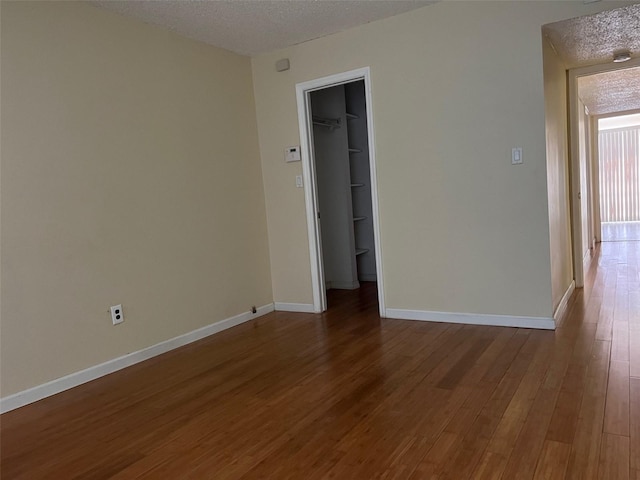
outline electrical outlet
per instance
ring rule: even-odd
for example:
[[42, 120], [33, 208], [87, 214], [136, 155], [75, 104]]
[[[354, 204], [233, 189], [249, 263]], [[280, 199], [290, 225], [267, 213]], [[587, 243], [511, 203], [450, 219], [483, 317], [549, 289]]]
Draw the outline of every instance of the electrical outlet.
[[122, 305], [116, 305], [110, 307], [110, 311], [113, 325], [116, 325], [121, 323], [124, 321], [124, 317], [122, 307]]

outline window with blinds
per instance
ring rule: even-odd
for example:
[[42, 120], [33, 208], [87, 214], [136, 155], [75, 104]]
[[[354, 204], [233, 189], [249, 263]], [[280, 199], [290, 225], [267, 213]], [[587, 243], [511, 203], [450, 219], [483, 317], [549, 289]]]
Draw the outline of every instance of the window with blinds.
[[599, 177], [601, 222], [635, 222], [640, 221], [640, 125], [636, 126], [599, 131]]

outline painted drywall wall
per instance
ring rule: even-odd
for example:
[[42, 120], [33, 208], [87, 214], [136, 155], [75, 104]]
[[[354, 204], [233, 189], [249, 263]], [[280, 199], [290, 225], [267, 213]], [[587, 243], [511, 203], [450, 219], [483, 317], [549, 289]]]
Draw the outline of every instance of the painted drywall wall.
[[[581, 2], [515, 2], [444, 2], [257, 57], [252, 60], [267, 210], [274, 296], [278, 302], [312, 303], [312, 293], [303, 191], [294, 187], [294, 176], [301, 173], [301, 165], [283, 163], [281, 156], [283, 146], [299, 143], [294, 84], [362, 67], [370, 66], [375, 126], [382, 254], [387, 308], [550, 317], [552, 313], [549, 215], [547, 192], [544, 92], [541, 28], [544, 24], [626, 4], [609, 1], [586, 5]], [[524, 165], [510, 165], [511, 147], [523, 147]], [[292, 69], [278, 74], [274, 68], [274, 61], [289, 57]]]
[[[2, 2], [1, 37], [2, 207], [1, 394], [5, 396], [199, 328], [272, 301], [265, 210], [249, 59], [180, 37], [168, 31], [104, 11], [83, 2]], [[126, 322], [112, 327], [108, 306], [122, 303]]]
[[546, 131], [547, 157], [547, 179], [549, 214], [549, 235], [552, 295], [554, 311], [560, 303], [573, 278], [569, 184], [568, 135], [567, 124], [568, 120], [567, 105], [567, 74], [565, 66], [545, 37], [542, 42], [543, 46], [544, 62], [545, 121]]

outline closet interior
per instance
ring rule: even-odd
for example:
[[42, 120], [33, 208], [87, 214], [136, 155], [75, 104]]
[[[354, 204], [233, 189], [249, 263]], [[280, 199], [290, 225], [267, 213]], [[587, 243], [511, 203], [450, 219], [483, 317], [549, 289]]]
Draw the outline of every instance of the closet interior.
[[313, 91], [310, 95], [313, 129], [313, 141], [325, 285], [327, 289], [358, 289], [361, 282], [373, 282], [377, 281], [374, 241], [373, 218], [365, 89], [363, 80]]

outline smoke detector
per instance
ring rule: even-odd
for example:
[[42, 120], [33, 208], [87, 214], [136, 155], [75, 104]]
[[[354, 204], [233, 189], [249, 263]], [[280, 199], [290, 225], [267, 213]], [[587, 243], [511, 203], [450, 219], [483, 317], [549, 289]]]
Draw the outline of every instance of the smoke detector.
[[622, 52], [618, 52], [614, 53], [613, 60], [614, 63], [620, 63], [625, 62], [631, 59], [631, 55], [629, 51], [620, 51]]

